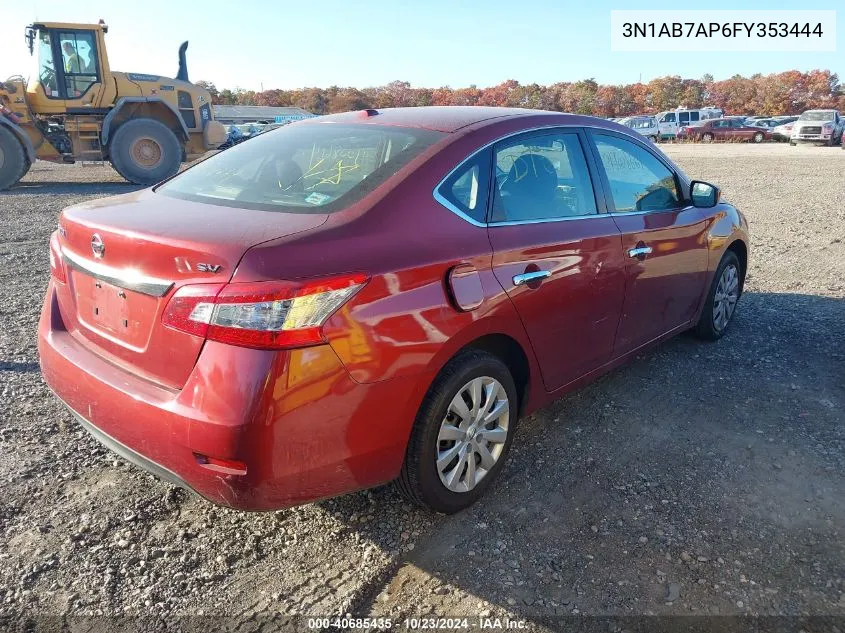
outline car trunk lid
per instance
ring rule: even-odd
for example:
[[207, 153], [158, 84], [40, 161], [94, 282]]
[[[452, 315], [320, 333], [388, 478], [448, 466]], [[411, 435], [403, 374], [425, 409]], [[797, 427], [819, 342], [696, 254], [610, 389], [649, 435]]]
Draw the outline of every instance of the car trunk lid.
[[169, 198], [146, 190], [113, 198], [101, 199], [66, 209], [60, 218], [59, 243], [67, 277], [67, 285], [57, 287], [61, 312], [69, 331], [78, 341], [121, 367], [164, 386], [177, 389], [184, 384], [194, 365], [204, 342], [202, 338], [162, 326], [161, 317], [170, 296], [183, 285], [200, 283], [223, 284], [229, 281], [244, 252], [256, 244], [318, 227], [326, 221], [326, 214], [268, 212], [228, 207]]

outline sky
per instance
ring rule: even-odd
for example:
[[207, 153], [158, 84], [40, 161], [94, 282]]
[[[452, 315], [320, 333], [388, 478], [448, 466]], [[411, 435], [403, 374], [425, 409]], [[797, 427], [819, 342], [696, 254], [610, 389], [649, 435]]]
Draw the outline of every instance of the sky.
[[189, 40], [188, 67], [191, 80], [210, 80], [220, 88], [262, 89], [341, 85], [362, 88], [404, 79], [416, 87], [487, 87], [511, 78], [523, 83], [547, 84], [590, 78], [605, 84], [632, 83], [672, 74], [698, 79], [708, 72], [718, 80], [737, 74], [771, 73], [792, 69], [830, 69], [845, 80], [845, 4], [840, 0], [811, 0], [806, 6], [793, 0], [710, 0], [686, 5], [696, 9], [842, 9], [837, 16], [838, 52], [793, 53], [610, 52], [610, 9], [682, 9], [680, 4], [663, 0], [379, 0], [322, 0], [318, 2], [278, 0], [168, 0], [146, 0], [142, 3], [83, 0], [12, 0], [4, 3], [0, 25], [0, 79], [16, 74], [28, 75], [32, 64], [23, 37], [24, 26], [35, 20], [96, 23], [101, 17], [108, 24], [107, 47], [112, 70], [174, 76], [178, 66], [177, 50], [182, 41]]

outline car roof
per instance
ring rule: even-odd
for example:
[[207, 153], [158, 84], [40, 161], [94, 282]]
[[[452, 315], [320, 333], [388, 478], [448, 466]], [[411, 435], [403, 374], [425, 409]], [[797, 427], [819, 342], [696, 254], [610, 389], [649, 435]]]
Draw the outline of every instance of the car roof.
[[556, 112], [518, 108], [475, 106], [427, 106], [423, 107], [406, 107], [362, 110], [323, 116], [301, 122], [308, 124], [337, 122], [342, 123], [372, 124], [426, 129], [449, 133], [455, 132], [465, 127], [486, 121], [533, 115], [546, 115], [560, 118], [572, 117], [576, 119], [576, 115], [569, 115]]

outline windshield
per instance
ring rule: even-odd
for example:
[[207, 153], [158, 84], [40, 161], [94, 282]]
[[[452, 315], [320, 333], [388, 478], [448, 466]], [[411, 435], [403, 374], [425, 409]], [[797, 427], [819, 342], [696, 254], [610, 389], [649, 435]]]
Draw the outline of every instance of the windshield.
[[802, 114], [799, 118], [799, 120], [804, 121], [830, 121], [834, 119], [834, 111], [810, 111]]
[[426, 130], [368, 125], [309, 124], [289, 125], [245, 141], [206, 160], [158, 187], [155, 191], [168, 196], [226, 206], [274, 211], [306, 213], [310, 212], [329, 213], [340, 210], [364, 196], [445, 134]]

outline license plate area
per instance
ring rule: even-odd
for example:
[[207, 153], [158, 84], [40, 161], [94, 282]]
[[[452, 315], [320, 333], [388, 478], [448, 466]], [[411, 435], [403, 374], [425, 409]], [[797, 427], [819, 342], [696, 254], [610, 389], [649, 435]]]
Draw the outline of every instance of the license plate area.
[[76, 293], [77, 313], [80, 323], [87, 328], [113, 341], [138, 350], [144, 348], [149, 338], [151, 327], [154, 322], [158, 305], [157, 298], [122, 288], [73, 270], [73, 283]]

